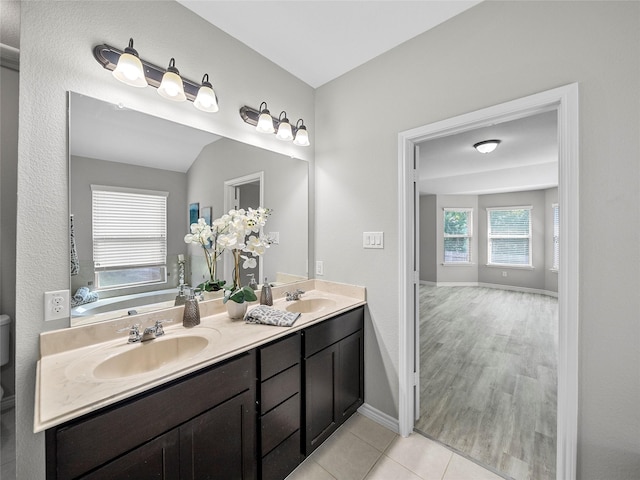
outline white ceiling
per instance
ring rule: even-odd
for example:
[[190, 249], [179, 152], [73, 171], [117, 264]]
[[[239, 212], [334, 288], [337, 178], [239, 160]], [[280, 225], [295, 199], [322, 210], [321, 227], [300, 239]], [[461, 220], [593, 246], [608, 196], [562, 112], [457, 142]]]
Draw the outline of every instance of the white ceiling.
[[[420, 161], [419, 188], [421, 194], [482, 194], [543, 189], [558, 185], [557, 114], [555, 110], [516, 120], [502, 123], [420, 143]], [[502, 142], [494, 152], [487, 154], [478, 153], [472, 145], [487, 139], [498, 139]]]
[[480, 2], [482, 0], [417, 0], [409, 1], [355, 0], [350, 1], [338, 0], [309, 0], [283, 1], [261, 0], [246, 1], [232, 0], [176, 0], [181, 4], [310, 85], [316, 88], [406, 41], [434, 27]]
[[221, 138], [214, 134], [125, 108], [82, 95], [74, 94], [71, 98], [70, 155], [78, 156], [180, 172], [186, 172], [200, 153], [203, 147]]

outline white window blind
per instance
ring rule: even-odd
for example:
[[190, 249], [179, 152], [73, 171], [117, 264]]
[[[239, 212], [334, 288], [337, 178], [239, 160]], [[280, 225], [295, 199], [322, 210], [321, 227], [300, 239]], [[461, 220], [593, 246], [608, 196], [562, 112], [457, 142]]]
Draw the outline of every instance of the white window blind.
[[558, 204], [552, 204], [553, 218], [553, 261], [552, 270], [559, 270], [559, 208]]
[[488, 208], [488, 264], [514, 266], [532, 266], [531, 249], [531, 207], [510, 207]]
[[450, 264], [471, 263], [472, 216], [472, 209], [468, 208], [444, 208], [444, 220], [443, 224], [444, 236], [444, 264]]
[[92, 185], [93, 247], [93, 257], [96, 270], [117, 267], [136, 267], [166, 264], [167, 241], [166, 228], [166, 204], [168, 193], [115, 187]]

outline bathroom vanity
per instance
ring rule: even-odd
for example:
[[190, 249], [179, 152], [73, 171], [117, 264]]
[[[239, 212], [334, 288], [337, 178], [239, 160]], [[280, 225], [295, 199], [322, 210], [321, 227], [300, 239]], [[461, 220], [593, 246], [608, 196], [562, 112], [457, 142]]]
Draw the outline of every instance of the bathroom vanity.
[[[213, 328], [217, 333], [208, 354], [181, 361], [161, 374], [156, 371], [129, 375], [129, 380], [88, 378], [85, 372], [52, 393], [42, 389], [47, 383], [45, 377], [72, 376], [68, 370], [75, 360], [88, 364], [87, 358], [111, 347], [100, 343], [44, 355], [39, 364], [35, 430], [46, 430], [47, 479], [83, 478], [92, 479], [144, 478], [195, 479], [207, 478], [276, 480], [284, 478], [364, 403], [363, 352], [364, 290], [347, 290], [348, 296], [335, 284], [310, 280], [305, 303], [285, 302], [281, 297], [273, 305], [278, 308], [292, 308], [304, 311], [293, 327], [285, 328], [230, 321], [218, 308], [217, 301], [203, 302], [202, 332], [208, 336]], [[181, 324], [167, 328], [167, 339], [184, 334]], [[103, 398], [92, 397], [89, 387], [83, 392], [82, 383], [92, 385]], [[44, 416], [55, 412], [59, 415], [48, 421]], [[110, 386], [114, 399], [104, 397]], [[197, 335], [197, 327], [189, 330], [189, 335]], [[44, 346], [45, 353], [56, 348]], [[244, 347], [238, 346], [243, 337]]]

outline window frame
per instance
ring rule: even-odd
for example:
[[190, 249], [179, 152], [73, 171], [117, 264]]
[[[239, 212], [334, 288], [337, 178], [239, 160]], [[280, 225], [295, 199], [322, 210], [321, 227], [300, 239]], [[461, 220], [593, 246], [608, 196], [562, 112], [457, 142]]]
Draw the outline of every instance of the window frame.
[[[487, 215], [487, 266], [497, 267], [533, 269], [533, 243], [532, 216], [533, 206], [529, 205], [513, 206], [486, 207]], [[528, 231], [528, 235], [524, 235], [508, 234], [510, 235], [498, 234], [494, 235], [491, 231], [491, 213], [497, 211], [508, 211], [511, 210], [529, 210], [528, 220], [529, 226]], [[528, 264], [516, 264], [510, 263], [494, 262], [492, 258], [492, 244], [494, 239], [523, 239], [528, 238]]]
[[[443, 250], [442, 265], [451, 266], [464, 266], [473, 264], [473, 251], [472, 247], [473, 231], [473, 207], [443, 207], [443, 222], [442, 226], [443, 244]], [[464, 261], [447, 261], [445, 242], [447, 238], [464, 238], [468, 239], [468, 260]], [[447, 212], [463, 212], [467, 213], [467, 234], [448, 234], [445, 232], [446, 220], [446, 216]]]
[[[168, 192], [102, 185], [91, 185], [91, 198], [92, 242], [95, 289], [101, 291], [117, 290], [143, 286], [167, 284], [167, 204]], [[157, 243], [159, 250], [154, 253], [155, 259], [132, 256], [119, 264], [107, 257], [116, 253], [108, 247], [120, 246], [134, 253], [137, 245], [147, 248], [144, 243]], [[140, 211], [148, 212], [150, 208], [154, 212], [158, 221], [150, 225], [149, 235], [140, 235], [136, 228], [137, 235], [125, 236], [127, 222], [137, 225], [136, 218], [141, 216]], [[139, 273], [141, 277], [147, 276], [147, 280], [141, 279], [116, 283], [105, 283], [107, 275], [113, 275], [115, 272], [123, 272], [123, 276]], [[109, 223], [120, 227], [115, 230], [109, 230]], [[118, 210], [118, 205], [128, 207]], [[145, 220], [154, 217], [150, 215]]]

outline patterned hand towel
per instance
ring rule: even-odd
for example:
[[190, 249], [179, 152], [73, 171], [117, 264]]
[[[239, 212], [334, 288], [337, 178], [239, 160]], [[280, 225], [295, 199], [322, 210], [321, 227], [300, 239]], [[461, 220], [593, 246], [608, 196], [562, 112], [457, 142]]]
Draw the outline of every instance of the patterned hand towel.
[[291, 327], [301, 314], [299, 313], [285, 312], [266, 305], [261, 305], [249, 310], [245, 316], [245, 323], [253, 323], [278, 326]]

